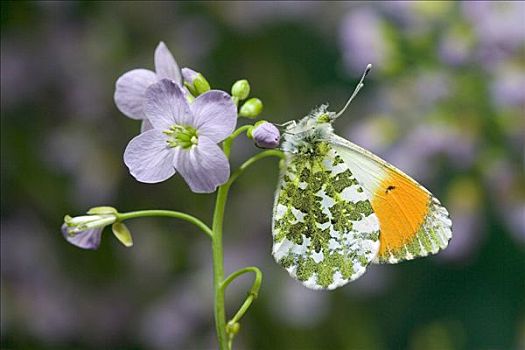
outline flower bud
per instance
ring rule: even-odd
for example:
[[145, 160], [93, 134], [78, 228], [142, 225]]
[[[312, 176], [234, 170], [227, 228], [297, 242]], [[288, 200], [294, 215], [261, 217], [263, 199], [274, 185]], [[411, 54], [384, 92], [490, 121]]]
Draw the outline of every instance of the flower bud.
[[127, 247], [133, 246], [131, 234], [125, 225], [121, 222], [117, 221], [119, 213], [115, 208], [107, 206], [93, 207], [87, 213], [88, 215], [73, 217], [66, 215], [64, 219], [64, 223], [61, 228], [62, 233], [68, 242], [81, 248], [88, 249], [97, 249], [100, 244], [102, 231], [107, 226], [112, 225], [113, 232], [119, 241]]
[[254, 118], [261, 113], [263, 109], [263, 105], [262, 101], [257, 98], [251, 98], [244, 103], [240, 109], [239, 114], [240, 116], [250, 118]]
[[240, 325], [238, 322], [232, 323], [230, 320], [226, 326], [226, 332], [230, 335], [236, 335], [240, 330]]
[[248, 137], [253, 138], [254, 142], [257, 147], [268, 149], [276, 148], [279, 144], [280, 138], [280, 132], [273, 124], [266, 121], [258, 121], [248, 132]]
[[112, 231], [116, 237], [124, 246], [129, 247], [133, 246], [133, 240], [131, 234], [129, 230], [125, 224], [121, 222], [115, 222], [112, 226]]
[[250, 86], [248, 81], [244, 79], [243, 80], [239, 80], [234, 83], [231, 90], [232, 96], [237, 98], [238, 100], [242, 100], [246, 99], [249, 95], [250, 91]]
[[210, 90], [210, 86], [208, 82], [201, 73], [199, 73], [189, 68], [184, 68], [181, 70], [184, 80], [184, 84], [189, 91], [192, 95], [197, 96], [206, 92]]

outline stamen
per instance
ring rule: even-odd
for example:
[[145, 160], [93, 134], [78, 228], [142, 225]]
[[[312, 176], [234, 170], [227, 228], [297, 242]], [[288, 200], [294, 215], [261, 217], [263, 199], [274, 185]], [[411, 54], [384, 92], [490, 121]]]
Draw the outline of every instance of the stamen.
[[163, 131], [164, 134], [168, 136], [167, 142], [168, 146], [173, 148], [180, 146], [183, 148], [188, 148], [198, 143], [198, 138], [197, 131], [194, 127], [190, 126], [185, 126], [176, 124], [171, 126], [168, 130]]

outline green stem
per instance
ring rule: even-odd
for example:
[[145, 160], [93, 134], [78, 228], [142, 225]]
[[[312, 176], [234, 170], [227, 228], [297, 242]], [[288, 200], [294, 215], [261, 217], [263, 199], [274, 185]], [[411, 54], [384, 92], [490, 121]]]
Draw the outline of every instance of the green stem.
[[229, 137], [224, 140], [223, 145], [223, 150], [228, 158], [231, 150], [231, 146], [234, 139], [244, 132], [249, 130], [253, 125], [243, 125], [235, 130]]
[[249, 124], [248, 125], [244, 125], [236, 129], [228, 138], [233, 140], [234, 139], [242, 133], [249, 130], [253, 125]]
[[[224, 292], [221, 288], [222, 281], [224, 277], [223, 256], [222, 235], [223, 229], [224, 214], [229, 188], [232, 183], [228, 182], [220, 186], [218, 190], [213, 218], [212, 231], [213, 231], [212, 240], [213, 269], [214, 271], [214, 315], [219, 346], [220, 350], [225, 350], [229, 349], [226, 328], [226, 320], [224, 302]], [[226, 156], [229, 157], [232, 143], [234, 138], [238, 136], [243, 131], [238, 131], [243, 128], [241, 126], [223, 142], [223, 150]]]
[[[229, 339], [226, 327], [226, 314], [225, 310], [223, 281], [224, 277], [223, 256], [223, 248], [222, 241], [224, 214], [229, 190], [232, 184], [242, 173], [247, 168], [256, 161], [271, 156], [283, 157], [282, 152], [270, 150], [260, 153], [254, 156], [241, 165], [231, 176], [227, 182], [219, 187], [217, 194], [212, 227], [212, 247], [214, 278], [214, 315], [219, 346], [220, 350], [227, 350], [231, 348], [231, 338]], [[238, 128], [223, 142], [223, 150], [226, 156], [229, 157], [233, 140], [243, 132], [249, 129], [252, 125], [246, 125]], [[247, 298], [238, 313], [240, 318], [247, 310], [254, 298], [252, 295], [249, 302]]]
[[262, 272], [256, 267], [246, 267], [236, 271], [230, 275], [225, 279], [221, 285], [221, 288], [224, 292], [229, 284], [235, 280], [238, 277], [246, 273], [252, 272], [255, 274], [255, 278], [251, 288], [245, 301], [234, 316], [228, 323], [235, 323], [239, 321], [247, 311], [254, 299], [256, 299], [262, 282]]
[[250, 166], [257, 161], [265, 158], [274, 156], [279, 158], [284, 159], [284, 154], [282, 151], [276, 150], [267, 150], [262, 152], [261, 152], [250, 158], [246, 161], [231, 175], [229, 180], [228, 183], [231, 184]]
[[212, 230], [213, 230], [212, 243], [213, 262], [214, 274], [214, 289], [215, 293], [214, 300], [215, 301], [214, 314], [217, 334], [220, 350], [228, 350], [228, 342], [226, 330], [226, 320], [224, 304], [224, 292], [221, 288], [221, 284], [224, 277], [223, 256], [222, 236], [223, 228], [223, 223], [225, 207], [229, 188], [229, 182], [219, 187], [214, 214]]
[[233, 318], [228, 321], [226, 328], [227, 333], [228, 337], [228, 349], [231, 350], [233, 342], [235, 336], [239, 330], [239, 325], [238, 323], [247, 311], [251, 305], [253, 301], [258, 297], [258, 293], [262, 282], [262, 272], [256, 267], [246, 267], [236, 271], [230, 275], [225, 279], [221, 285], [221, 288], [224, 294], [228, 285], [232, 282], [238, 277], [246, 273], [252, 272], [255, 274], [255, 278], [251, 288], [245, 300]]
[[175, 211], [167, 210], [142, 210], [125, 213], [118, 213], [116, 218], [120, 221], [137, 218], [144, 217], [166, 217], [177, 218], [192, 223], [200, 229], [207, 235], [211, 238], [213, 234], [211, 229], [203, 222], [199, 219], [195, 217], [185, 213]]

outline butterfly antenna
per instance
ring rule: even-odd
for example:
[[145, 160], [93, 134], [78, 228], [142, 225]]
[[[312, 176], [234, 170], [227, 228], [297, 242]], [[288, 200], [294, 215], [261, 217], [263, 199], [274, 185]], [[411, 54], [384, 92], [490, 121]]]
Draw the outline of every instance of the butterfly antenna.
[[287, 122], [280, 124], [276, 123], [272, 123], [276, 126], [281, 127], [285, 127], [293, 123], [295, 121], [287, 121]]
[[334, 118], [335, 119], [342, 115], [346, 110], [352, 101], [360, 90], [364, 85], [364, 80], [370, 71], [373, 65], [369, 64], [368, 64], [359, 82], [351, 96], [346, 103], [342, 110], [338, 112]]

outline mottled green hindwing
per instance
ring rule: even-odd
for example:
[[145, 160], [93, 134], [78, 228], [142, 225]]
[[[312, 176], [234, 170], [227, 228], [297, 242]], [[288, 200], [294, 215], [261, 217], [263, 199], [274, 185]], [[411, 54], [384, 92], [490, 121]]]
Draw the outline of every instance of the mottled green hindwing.
[[273, 237], [273, 256], [292, 276], [303, 283], [306, 287], [314, 289], [335, 289], [357, 278], [365, 272], [366, 267], [375, 257], [379, 248], [379, 223], [366, 194], [342, 159], [327, 142], [316, 141], [299, 148], [296, 153], [287, 152], [274, 204], [272, 229]]

